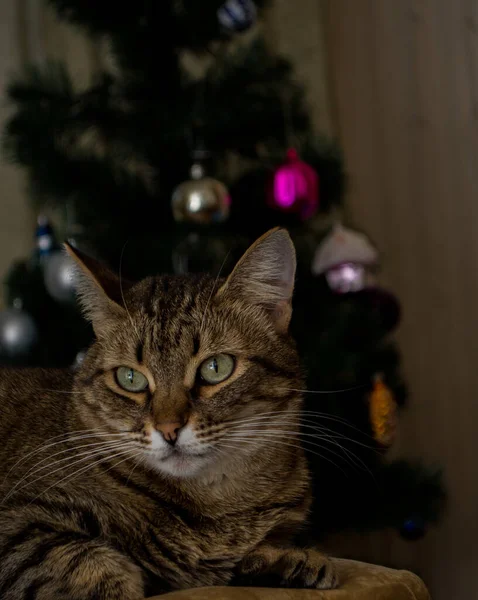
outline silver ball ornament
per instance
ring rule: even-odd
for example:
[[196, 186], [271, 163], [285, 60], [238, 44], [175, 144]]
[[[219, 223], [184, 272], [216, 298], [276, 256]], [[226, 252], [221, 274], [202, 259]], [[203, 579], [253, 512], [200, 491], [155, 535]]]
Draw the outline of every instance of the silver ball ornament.
[[0, 356], [11, 358], [17, 358], [28, 355], [38, 340], [38, 331], [34, 320], [29, 314], [22, 310], [22, 305], [20, 301], [16, 300], [13, 308], [8, 308], [0, 312]]
[[77, 354], [74, 360], [72, 367], [75, 371], [79, 369], [83, 363], [86, 356], [86, 351], [84, 350], [80, 350]]
[[210, 224], [224, 221], [228, 218], [230, 209], [230, 196], [226, 187], [219, 180], [209, 177], [205, 177], [205, 173], [202, 165], [195, 163], [191, 169], [191, 180], [185, 182], [179, 185], [173, 193], [172, 204], [173, 216], [177, 222], [186, 222], [202, 224]]
[[74, 264], [71, 258], [60, 249], [51, 253], [46, 259], [44, 269], [44, 278], [45, 286], [49, 294], [56, 300], [60, 302], [69, 302], [74, 301], [76, 284], [76, 274]]

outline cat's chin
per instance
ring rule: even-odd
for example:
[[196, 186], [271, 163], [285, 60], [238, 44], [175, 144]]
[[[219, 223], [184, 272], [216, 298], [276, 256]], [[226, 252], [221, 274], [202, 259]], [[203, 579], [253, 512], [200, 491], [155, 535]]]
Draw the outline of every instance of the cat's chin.
[[206, 455], [199, 455], [189, 454], [182, 452], [176, 452], [164, 458], [155, 457], [154, 455], [149, 458], [148, 462], [154, 470], [164, 475], [177, 478], [190, 478], [199, 476], [210, 463], [212, 459]]

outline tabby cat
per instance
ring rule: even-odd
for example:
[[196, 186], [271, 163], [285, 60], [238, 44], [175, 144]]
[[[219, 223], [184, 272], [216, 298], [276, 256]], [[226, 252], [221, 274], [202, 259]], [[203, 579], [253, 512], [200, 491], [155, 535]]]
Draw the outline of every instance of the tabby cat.
[[293, 546], [294, 535], [304, 526], [311, 499], [307, 463], [298, 438], [303, 380], [296, 350], [288, 333], [295, 269], [295, 250], [287, 232], [276, 228], [259, 239], [246, 253], [226, 280], [216, 280], [208, 276], [155, 276], [134, 284], [123, 282], [97, 262], [67, 245], [67, 250], [78, 264], [80, 301], [97, 337], [76, 374], [52, 370], [3, 370], [1, 377], [0, 460], [3, 468], [0, 491], [0, 599], [7, 600], [139, 600], [147, 596], [189, 587], [261, 582], [267, 577], [278, 585], [325, 589], [337, 586], [333, 562], [316, 550]]

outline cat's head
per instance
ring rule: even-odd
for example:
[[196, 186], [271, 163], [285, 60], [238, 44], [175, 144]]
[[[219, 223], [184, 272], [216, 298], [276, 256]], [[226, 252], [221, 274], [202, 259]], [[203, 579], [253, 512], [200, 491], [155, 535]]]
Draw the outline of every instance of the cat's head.
[[301, 401], [299, 391], [303, 385], [297, 352], [288, 332], [296, 264], [294, 247], [286, 230], [276, 229], [264, 235], [249, 248], [227, 279], [215, 279], [209, 276], [164, 276], [152, 277], [135, 284], [125, 282], [95, 261], [70, 247], [66, 248], [80, 266], [78, 292], [85, 312], [93, 325], [97, 340], [89, 350], [76, 378], [78, 408], [85, 426], [112, 435], [112, 448], [117, 450], [118, 457], [143, 457], [146, 464], [164, 474], [177, 477], [190, 477], [233, 459], [243, 460], [289, 437], [276, 431], [293, 431]]

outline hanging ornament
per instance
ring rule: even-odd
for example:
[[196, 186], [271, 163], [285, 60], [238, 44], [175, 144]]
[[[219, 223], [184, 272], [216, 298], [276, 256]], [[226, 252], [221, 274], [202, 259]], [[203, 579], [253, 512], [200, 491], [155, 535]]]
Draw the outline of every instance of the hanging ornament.
[[319, 205], [319, 182], [317, 173], [311, 166], [301, 160], [295, 148], [290, 148], [287, 152], [286, 161], [274, 170], [269, 184], [268, 195], [268, 204], [273, 208], [285, 213], [296, 213], [303, 220], [310, 218], [316, 213]]
[[210, 177], [206, 177], [203, 165], [196, 161], [191, 168], [191, 179], [179, 185], [173, 193], [172, 204], [173, 216], [177, 222], [187, 222], [201, 224], [211, 224], [225, 221], [229, 216], [231, 200], [227, 188], [219, 181]]
[[29, 356], [38, 340], [38, 330], [34, 320], [30, 315], [23, 310], [23, 302], [17, 297], [13, 302], [12, 308], [8, 308], [0, 312], [0, 357], [8, 360], [15, 359], [19, 359]]
[[403, 524], [400, 528], [400, 533], [401, 537], [409, 541], [416, 541], [424, 537], [426, 530], [426, 524], [424, 519], [418, 515], [414, 515], [404, 520]]
[[73, 363], [72, 368], [75, 371], [79, 369], [83, 363], [86, 355], [86, 350], [82, 350], [77, 353]]
[[252, 0], [228, 0], [217, 10], [217, 17], [222, 27], [229, 32], [243, 32], [247, 30], [255, 23], [257, 16], [257, 8]]
[[49, 294], [56, 300], [63, 303], [71, 302], [75, 299], [76, 279], [76, 273], [74, 264], [71, 258], [62, 250], [56, 249], [46, 257], [44, 267], [44, 278], [45, 286]]
[[369, 398], [369, 409], [370, 419], [374, 438], [382, 447], [389, 448], [393, 443], [396, 435], [397, 423], [397, 404], [390, 389], [386, 386], [381, 375], [377, 375], [374, 382], [374, 386]]
[[334, 291], [340, 293], [356, 292], [363, 289], [373, 282], [372, 269], [378, 265], [378, 254], [368, 238], [363, 234], [344, 227], [338, 223], [318, 247], [315, 253], [312, 266], [312, 274], [325, 276], [329, 286]]
[[45, 215], [38, 215], [37, 224], [35, 234], [37, 253], [40, 259], [41, 260], [53, 250], [55, 243], [53, 229], [48, 219]]

